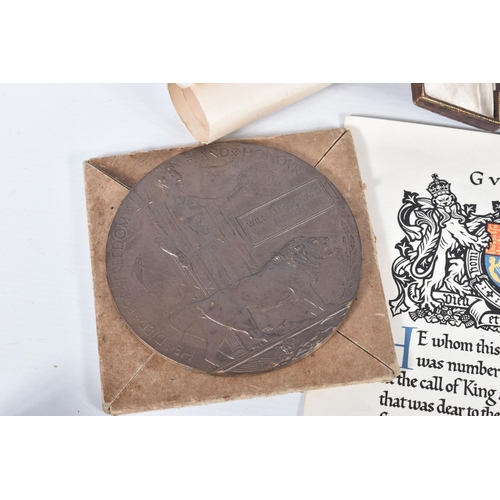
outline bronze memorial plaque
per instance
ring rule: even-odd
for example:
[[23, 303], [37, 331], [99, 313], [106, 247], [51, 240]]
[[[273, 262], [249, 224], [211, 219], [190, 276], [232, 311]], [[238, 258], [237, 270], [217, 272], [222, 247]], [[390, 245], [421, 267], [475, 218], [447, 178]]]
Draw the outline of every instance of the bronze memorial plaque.
[[309, 354], [329, 338], [346, 314], [358, 288], [361, 269], [361, 244], [355, 220], [343, 197], [329, 180], [307, 163], [286, 152], [253, 144], [230, 142], [197, 148], [178, 155], [154, 168], [129, 193], [117, 211], [109, 233], [106, 255], [108, 281], [118, 309], [132, 330], [148, 345], [162, 355], [189, 368], [215, 374], [234, 374], [262, 372], [289, 364]]

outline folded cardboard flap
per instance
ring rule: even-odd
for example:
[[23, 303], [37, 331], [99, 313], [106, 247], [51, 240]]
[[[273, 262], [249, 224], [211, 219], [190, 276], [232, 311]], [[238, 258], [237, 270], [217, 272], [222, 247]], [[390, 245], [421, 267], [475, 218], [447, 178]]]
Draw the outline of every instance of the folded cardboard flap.
[[314, 166], [333, 182], [347, 201], [357, 221], [363, 248], [363, 266], [360, 289], [354, 304], [334, 336], [311, 355], [287, 367], [261, 374], [224, 377], [195, 372], [175, 364], [156, 353], [139, 340], [121, 317], [113, 301], [106, 278], [105, 251], [107, 236], [115, 211], [130, 189], [144, 175], [162, 162], [189, 148], [179, 148], [92, 159], [84, 164], [89, 228], [103, 403], [105, 412], [118, 414], [207, 403], [322, 388], [349, 384], [390, 380], [399, 373], [376, 256], [373, 237], [360, 176], [350, 132], [338, 129], [243, 141], [281, 149], [295, 155]]

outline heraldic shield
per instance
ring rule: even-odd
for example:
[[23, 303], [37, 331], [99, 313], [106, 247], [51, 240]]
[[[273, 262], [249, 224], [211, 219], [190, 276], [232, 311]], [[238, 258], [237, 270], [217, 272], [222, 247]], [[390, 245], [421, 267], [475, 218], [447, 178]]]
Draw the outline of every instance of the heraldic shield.
[[492, 285], [500, 292], [500, 223], [487, 223], [487, 231], [491, 237], [491, 242], [489, 247], [484, 251], [484, 267]]

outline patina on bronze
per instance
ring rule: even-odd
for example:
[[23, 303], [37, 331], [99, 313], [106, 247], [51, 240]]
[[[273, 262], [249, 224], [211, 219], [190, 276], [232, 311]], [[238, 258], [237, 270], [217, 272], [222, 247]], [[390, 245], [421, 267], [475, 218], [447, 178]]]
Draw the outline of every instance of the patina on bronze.
[[344, 199], [330, 181], [307, 163], [286, 152], [253, 144], [227, 142], [193, 149], [161, 164], [145, 176], [130, 192], [119, 207], [109, 233], [106, 254], [108, 283], [119, 311], [132, 330], [148, 345], [162, 355], [189, 368], [215, 374], [234, 374], [262, 372], [289, 364], [309, 354], [329, 338], [346, 314], [358, 288], [361, 266], [361, 245], [354, 218]]

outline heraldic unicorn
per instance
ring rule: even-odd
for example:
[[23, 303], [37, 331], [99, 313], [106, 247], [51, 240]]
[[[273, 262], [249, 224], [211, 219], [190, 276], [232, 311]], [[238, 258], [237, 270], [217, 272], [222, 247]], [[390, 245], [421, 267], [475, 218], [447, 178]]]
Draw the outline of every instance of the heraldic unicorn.
[[492, 201], [492, 214], [476, 215], [476, 204], [467, 204], [462, 207], [453, 193], [449, 182], [433, 174], [432, 180], [427, 189], [431, 197], [420, 197], [418, 193], [405, 191], [397, 221], [406, 236], [395, 246], [399, 253], [392, 266], [392, 272], [397, 288], [397, 297], [389, 302], [392, 315], [397, 315], [407, 311], [413, 320], [424, 319], [428, 322], [455, 326], [478, 327], [500, 331], [500, 201]]

